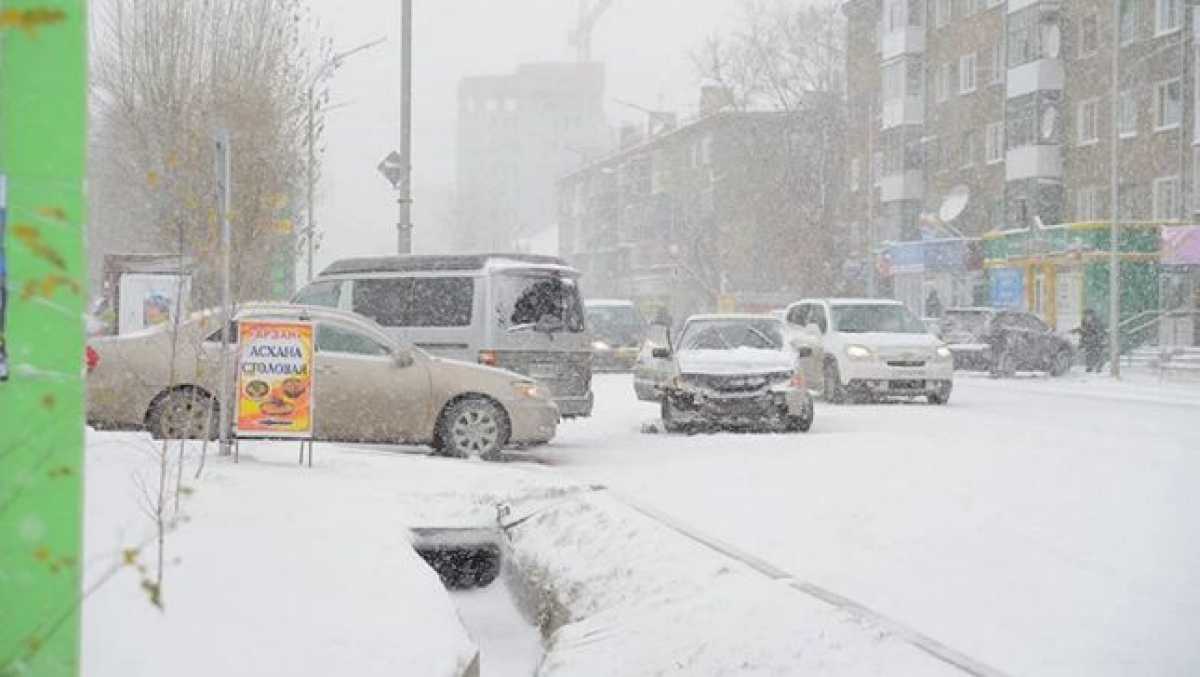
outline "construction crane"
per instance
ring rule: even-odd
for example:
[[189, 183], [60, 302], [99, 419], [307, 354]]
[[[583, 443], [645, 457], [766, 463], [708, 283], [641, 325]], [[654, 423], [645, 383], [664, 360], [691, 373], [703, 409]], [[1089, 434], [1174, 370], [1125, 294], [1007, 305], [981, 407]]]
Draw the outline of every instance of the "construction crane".
[[578, 62], [583, 63], [591, 61], [591, 40], [592, 34], [599, 19], [611, 6], [614, 0], [595, 0], [591, 2], [587, 0], [579, 0], [579, 18], [577, 26], [569, 35], [569, 45], [575, 48]]

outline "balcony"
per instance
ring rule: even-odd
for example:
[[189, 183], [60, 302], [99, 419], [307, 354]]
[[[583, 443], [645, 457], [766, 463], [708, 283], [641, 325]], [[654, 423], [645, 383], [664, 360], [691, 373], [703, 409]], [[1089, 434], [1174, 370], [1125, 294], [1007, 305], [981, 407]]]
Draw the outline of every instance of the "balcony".
[[1008, 150], [1005, 159], [1006, 181], [1012, 181], [1030, 178], [1061, 178], [1063, 174], [1062, 151], [1060, 145], [1027, 145]]
[[1006, 96], [1010, 99], [1015, 98], [1041, 90], [1063, 90], [1064, 72], [1062, 61], [1058, 59], [1043, 58], [1008, 69], [1006, 81]]
[[886, 61], [905, 54], [920, 54], [925, 52], [925, 30], [923, 26], [905, 26], [905, 27], [882, 34], [880, 44], [880, 55], [881, 61]]
[[881, 129], [887, 129], [907, 125], [924, 125], [924, 99], [920, 96], [906, 96], [902, 98], [886, 100], [882, 103], [881, 118]]
[[924, 195], [924, 186], [923, 173], [919, 170], [906, 170], [906, 171], [885, 175], [880, 179], [880, 202], [891, 202], [905, 200], [921, 200]]

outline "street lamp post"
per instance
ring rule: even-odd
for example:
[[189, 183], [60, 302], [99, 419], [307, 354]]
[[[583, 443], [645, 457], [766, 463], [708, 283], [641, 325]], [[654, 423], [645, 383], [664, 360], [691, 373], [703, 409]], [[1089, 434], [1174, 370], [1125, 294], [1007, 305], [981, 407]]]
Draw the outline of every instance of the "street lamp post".
[[307, 190], [306, 207], [307, 213], [305, 235], [306, 233], [306, 281], [311, 282], [314, 276], [314, 255], [315, 223], [314, 217], [315, 197], [315, 137], [316, 89], [319, 83], [333, 70], [341, 66], [345, 59], [354, 54], [364, 51], [385, 41], [385, 37], [373, 41], [334, 55], [324, 63], [320, 65], [311, 78], [306, 89], [306, 135], [307, 157], [306, 178]]
[[1110, 220], [1109, 282], [1110, 370], [1113, 378], [1120, 379], [1120, 348], [1119, 344], [1120, 300], [1120, 274], [1119, 239], [1120, 233], [1119, 216], [1119, 127], [1120, 105], [1119, 95], [1120, 37], [1120, 8], [1122, 0], [1113, 0], [1112, 62], [1111, 123], [1110, 188]]

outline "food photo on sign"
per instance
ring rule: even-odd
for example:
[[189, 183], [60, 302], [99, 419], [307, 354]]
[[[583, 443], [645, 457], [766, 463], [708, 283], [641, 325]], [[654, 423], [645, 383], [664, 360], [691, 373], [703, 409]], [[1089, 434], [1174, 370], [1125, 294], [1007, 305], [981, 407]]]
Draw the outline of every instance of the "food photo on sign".
[[239, 325], [237, 432], [239, 436], [254, 437], [308, 438], [312, 436], [314, 403], [313, 383], [314, 332], [312, 323], [242, 321]]

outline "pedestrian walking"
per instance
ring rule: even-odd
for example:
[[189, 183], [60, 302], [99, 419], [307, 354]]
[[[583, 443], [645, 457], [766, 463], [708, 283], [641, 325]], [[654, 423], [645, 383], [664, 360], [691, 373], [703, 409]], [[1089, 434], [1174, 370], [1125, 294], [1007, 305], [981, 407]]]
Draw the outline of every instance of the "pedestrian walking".
[[1080, 335], [1080, 348], [1084, 352], [1086, 371], [1100, 373], [1104, 366], [1107, 341], [1107, 330], [1097, 313], [1093, 309], [1088, 309], [1084, 312], [1080, 327], [1071, 331]]

